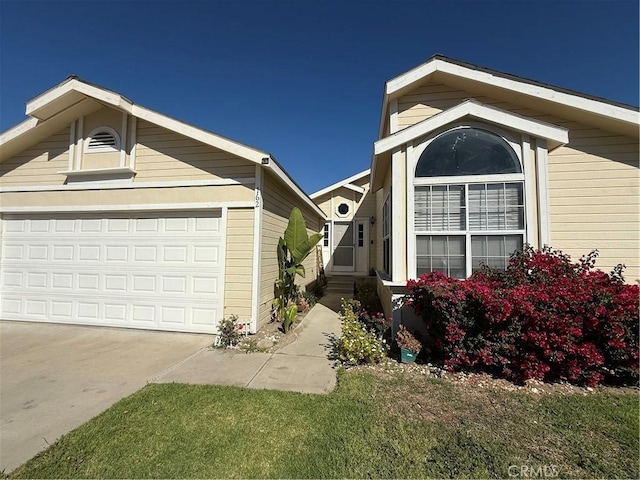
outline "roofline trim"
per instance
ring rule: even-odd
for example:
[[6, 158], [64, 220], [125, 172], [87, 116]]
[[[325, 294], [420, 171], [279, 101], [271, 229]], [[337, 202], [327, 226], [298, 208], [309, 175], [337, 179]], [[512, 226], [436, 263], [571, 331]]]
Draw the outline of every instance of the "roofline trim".
[[621, 104], [594, 97], [590, 97], [585, 94], [509, 74], [455, 60], [442, 55], [436, 54], [422, 64], [386, 82], [383, 94], [383, 105], [378, 138], [382, 138], [390, 98], [398, 93], [437, 71], [519, 93], [592, 113], [615, 120], [634, 125], [640, 125], [640, 113], [636, 107]]
[[315, 199], [333, 190], [347, 185], [354, 181], [366, 176], [370, 175], [371, 169], [367, 169], [331, 185], [315, 192], [309, 195], [311, 199]]
[[[44, 124], [47, 120], [38, 119], [35, 114], [42, 108], [71, 91], [75, 91], [125, 112], [140, 119], [145, 120], [172, 131], [253, 162], [271, 170], [302, 200], [326, 221], [325, 214], [295, 182], [289, 175], [268, 152], [262, 151], [208, 131], [188, 124], [136, 104], [125, 97], [102, 87], [89, 83], [74, 76], [70, 76], [61, 83], [30, 100], [26, 106], [26, 114], [32, 117], [0, 134], [0, 146], [28, 133], [38, 126]], [[269, 159], [268, 165], [262, 164], [265, 158]]]
[[464, 101], [464, 102], [393, 134], [374, 143], [374, 157], [382, 153], [389, 151], [430, 132], [467, 116], [476, 118], [508, 128], [528, 133], [533, 136], [547, 139], [560, 145], [568, 143], [568, 130], [539, 120], [535, 120], [487, 105], [472, 99]]

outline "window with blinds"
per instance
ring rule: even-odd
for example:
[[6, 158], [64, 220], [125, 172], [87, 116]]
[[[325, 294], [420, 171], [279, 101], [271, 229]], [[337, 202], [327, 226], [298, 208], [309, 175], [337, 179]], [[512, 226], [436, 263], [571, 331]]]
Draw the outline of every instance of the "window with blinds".
[[[497, 268], [506, 268], [512, 253], [523, 246], [525, 234], [524, 176], [516, 153], [504, 139], [488, 131], [464, 127], [447, 132], [432, 141], [419, 158], [416, 166], [414, 192], [414, 221], [416, 266], [416, 274], [439, 271], [455, 278], [464, 278], [485, 265]], [[451, 177], [451, 184], [443, 183], [444, 177]], [[440, 177], [432, 181], [427, 177]]]

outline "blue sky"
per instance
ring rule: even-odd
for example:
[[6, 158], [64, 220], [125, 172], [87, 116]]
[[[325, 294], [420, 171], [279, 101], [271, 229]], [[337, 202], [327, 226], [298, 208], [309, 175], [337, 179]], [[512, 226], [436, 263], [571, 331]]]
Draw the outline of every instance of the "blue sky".
[[639, 73], [638, 2], [621, 0], [595, 1], [304, 1], [89, 1], [0, 1], [0, 130], [4, 130], [24, 119], [24, 103], [73, 74], [120, 93], [141, 105], [272, 153], [308, 194], [368, 167], [377, 132], [384, 82], [440, 53], [467, 62], [638, 106]]

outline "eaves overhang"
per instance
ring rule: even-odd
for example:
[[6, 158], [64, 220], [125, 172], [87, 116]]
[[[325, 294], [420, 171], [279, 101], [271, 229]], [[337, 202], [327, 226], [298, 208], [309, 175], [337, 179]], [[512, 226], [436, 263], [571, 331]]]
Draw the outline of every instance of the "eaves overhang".
[[370, 175], [370, 169], [365, 170], [349, 177], [324, 188], [315, 192], [310, 194], [310, 198], [315, 199], [324, 195], [332, 191], [342, 187], [350, 189], [358, 193], [364, 193], [364, 189], [355, 185], [351, 185], [351, 183], [364, 177]]
[[565, 128], [535, 119], [530, 118], [484, 104], [473, 99], [469, 99], [457, 105], [398, 132], [375, 142], [371, 170], [371, 190], [375, 191], [381, 188], [384, 174], [391, 160], [392, 151], [450, 124], [457, 123], [466, 118], [480, 120], [484, 122], [546, 140], [550, 151], [569, 143], [569, 131]]
[[573, 112], [569, 117], [578, 117], [585, 115], [600, 123], [604, 122], [616, 131], [637, 136], [640, 125], [640, 113], [636, 107], [552, 85], [490, 69], [453, 59], [437, 53], [422, 64], [386, 82], [384, 89], [378, 138], [383, 138], [385, 122], [389, 114], [390, 101], [407, 93], [434, 77], [453, 83], [464, 82], [468, 85], [475, 85], [479, 88], [490, 89], [500, 98], [500, 92], [512, 92], [531, 104], [538, 105], [543, 112], [546, 108], [542, 105], [561, 107], [566, 112]]
[[271, 154], [162, 114], [136, 104], [122, 95], [97, 85], [85, 81], [72, 75], [56, 86], [35, 97], [26, 104], [26, 114], [31, 117], [0, 134], [0, 162], [5, 160], [61, 129], [81, 115], [86, 115], [106, 106], [116, 109], [174, 132], [255, 163], [263, 168], [270, 170], [307, 205], [322, 218], [326, 218], [322, 211], [279, 164]]

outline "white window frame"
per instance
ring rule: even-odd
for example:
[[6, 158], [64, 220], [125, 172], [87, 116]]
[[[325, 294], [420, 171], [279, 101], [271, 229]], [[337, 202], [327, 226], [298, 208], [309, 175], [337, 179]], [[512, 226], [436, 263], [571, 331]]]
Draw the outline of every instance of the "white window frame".
[[[352, 205], [350, 201], [344, 200], [338, 203], [335, 208], [335, 213], [337, 217], [342, 218], [346, 218], [351, 216], [352, 214]], [[347, 206], [348, 210], [344, 214], [339, 211], [340, 206], [343, 205], [343, 204]]]
[[[382, 269], [390, 278], [392, 274], [393, 256], [392, 233], [391, 235], [392, 227], [392, 215], [391, 204], [392, 200], [391, 191], [385, 197], [382, 208], [382, 227], [381, 225], [382, 231]], [[388, 265], [385, 265], [384, 257], [385, 253], [385, 241], [389, 241], [388, 261]]]
[[[407, 172], [408, 181], [407, 196], [407, 230], [408, 236], [407, 269], [409, 278], [417, 278], [417, 236], [465, 236], [465, 261], [467, 278], [472, 272], [471, 237], [475, 235], [522, 235], [523, 244], [529, 241], [528, 227], [531, 207], [527, 194], [530, 182], [536, 180], [532, 178], [526, 178], [525, 173], [529, 172], [530, 168], [523, 160], [523, 153], [529, 146], [529, 137], [524, 135], [518, 137], [493, 125], [480, 122], [469, 121], [450, 124], [434, 131], [420, 141], [413, 142], [407, 146], [408, 167]], [[511, 146], [520, 163], [521, 174], [470, 175], [439, 177], [415, 177], [415, 171], [420, 157], [430, 143], [445, 133], [464, 128], [475, 128], [485, 130], [500, 137]], [[470, 184], [503, 183], [516, 183], [521, 181], [523, 185], [524, 217], [524, 230], [495, 230], [469, 231], [468, 189]], [[415, 231], [415, 187], [431, 185], [465, 185], [465, 230], [451, 231]], [[528, 159], [528, 154], [524, 156]]]

